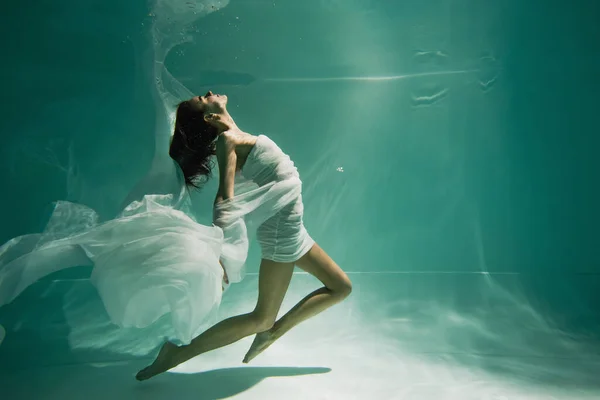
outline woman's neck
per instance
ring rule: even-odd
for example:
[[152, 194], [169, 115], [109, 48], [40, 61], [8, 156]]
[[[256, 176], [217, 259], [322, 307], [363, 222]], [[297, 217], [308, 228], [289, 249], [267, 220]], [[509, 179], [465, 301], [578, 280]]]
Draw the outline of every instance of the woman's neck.
[[238, 127], [233, 119], [229, 113], [226, 112], [221, 116], [220, 121], [219, 134], [228, 131], [241, 131]]

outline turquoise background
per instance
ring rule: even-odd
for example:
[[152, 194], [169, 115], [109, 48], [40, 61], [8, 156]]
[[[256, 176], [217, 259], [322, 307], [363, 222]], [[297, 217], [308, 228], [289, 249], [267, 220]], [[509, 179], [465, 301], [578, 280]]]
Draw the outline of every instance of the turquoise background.
[[[596, 353], [600, 324], [600, 257], [597, 228], [600, 223], [597, 99], [600, 92], [598, 48], [600, 3], [584, 0], [569, 2], [546, 0], [484, 2], [472, 0], [387, 1], [383, 0], [231, 1], [229, 5], [194, 22], [189, 30], [193, 40], [172, 49], [165, 62], [172, 75], [196, 94], [209, 89], [229, 95], [230, 112], [244, 131], [271, 136], [295, 160], [304, 182], [305, 224], [313, 236], [350, 275], [355, 287], [353, 309], [401, 342], [407, 337], [413, 351], [574, 356], [574, 372], [561, 383], [590, 384], [588, 368], [577, 357]], [[110, 219], [127, 193], [147, 171], [154, 155], [157, 105], [148, 71], [153, 60], [151, 28], [154, 17], [151, 8], [142, 1], [91, 1], [8, 3], [1, 17], [4, 59], [2, 116], [0, 238], [3, 243], [13, 237], [42, 230], [53, 201], [63, 199], [84, 203]], [[73, 351], [63, 339], [73, 327], [59, 312], [76, 291], [92, 303], [97, 295], [86, 280], [89, 269], [63, 271], [36, 284], [13, 303], [0, 309], [0, 323], [7, 328], [7, 339], [0, 348], [0, 370], [83, 360], [121, 359], [123, 352], [115, 348]], [[196, 197], [199, 218], [207, 223], [216, 186], [215, 178]], [[456, 313], [498, 337], [475, 334], [469, 327], [449, 326], [442, 316]], [[391, 321], [407, 314], [415, 317], [411, 332], [402, 331]], [[501, 374], [520, 375], [497, 361], [479, 366]], [[565, 334], [586, 349], [559, 345], [552, 339]], [[258, 268], [257, 248], [253, 248], [248, 266], [251, 278]], [[545, 385], [557, 378], [539, 378]], [[240, 299], [251, 308], [253, 300]], [[9, 335], [18, 325], [19, 335]]]

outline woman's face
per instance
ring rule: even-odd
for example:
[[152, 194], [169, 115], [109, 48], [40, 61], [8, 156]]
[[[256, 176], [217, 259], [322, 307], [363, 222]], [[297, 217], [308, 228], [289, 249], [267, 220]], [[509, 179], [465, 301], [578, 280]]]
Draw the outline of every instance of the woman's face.
[[195, 109], [201, 112], [206, 115], [212, 113], [217, 114], [221, 114], [226, 111], [227, 99], [227, 95], [215, 94], [209, 91], [203, 96], [196, 96], [189, 100], [191, 106]]

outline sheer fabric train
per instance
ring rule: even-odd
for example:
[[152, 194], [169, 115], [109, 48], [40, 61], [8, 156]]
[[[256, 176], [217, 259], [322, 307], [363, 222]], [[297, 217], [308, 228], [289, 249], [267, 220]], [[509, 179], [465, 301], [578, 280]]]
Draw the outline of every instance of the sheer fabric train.
[[[215, 206], [215, 225], [207, 226], [197, 223], [190, 210], [190, 198], [179, 167], [171, 159], [159, 175], [149, 176], [146, 184], [138, 185], [131, 194], [132, 200], [117, 217], [99, 224], [97, 212], [83, 205], [62, 201], [57, 202], [44, 232], [14, 238], [0, 247], [0, 306], [10, 302], [29, 286], [41, 278], [59, 270], [78, 266], [93, 265], [91, 281], [96, 288], [113, 323], [123, 327], [145, 327], [169, 313], [176, 341], [186, 344], [201, 331], [207, 318], [215, 314], [221, 302], [223, 271], [219, 259], [227, 272], [230, 283], [240, 282], [244, 277], [248, 246], [247, 223], [256, 228], [286, 206], [300, 199], [301, 183], [293, 163], [281, 152], [266, 152], [260, 162], [265, 173], [270, 168], [277, 169], [278, 179], [261, 185], [240, 173], [236, 176], [235, 197]], [[300, 242], [306, 244], [309, 239], [307, 234]]]

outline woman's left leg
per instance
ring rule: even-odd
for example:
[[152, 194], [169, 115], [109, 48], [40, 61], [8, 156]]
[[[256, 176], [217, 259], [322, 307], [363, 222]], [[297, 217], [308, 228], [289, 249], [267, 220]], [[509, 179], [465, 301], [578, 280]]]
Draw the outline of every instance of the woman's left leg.
[[253, 311], [249, 313], [228, 318], [218, 323], [193, 339], [189, 345], [179, 347], [169, 341], [164, 344], [153, 364], [142, 370], [135, 376], [139, 380], [145, 380], [170, 369], [196, 356], [230, 344], [252, 334], [269, 330], [273, 325], [290, 282], [294, 267], [294, 263], [280, 263], [268, 260], [262, 260], [259, 272], [259, 289], [257, 305]]

